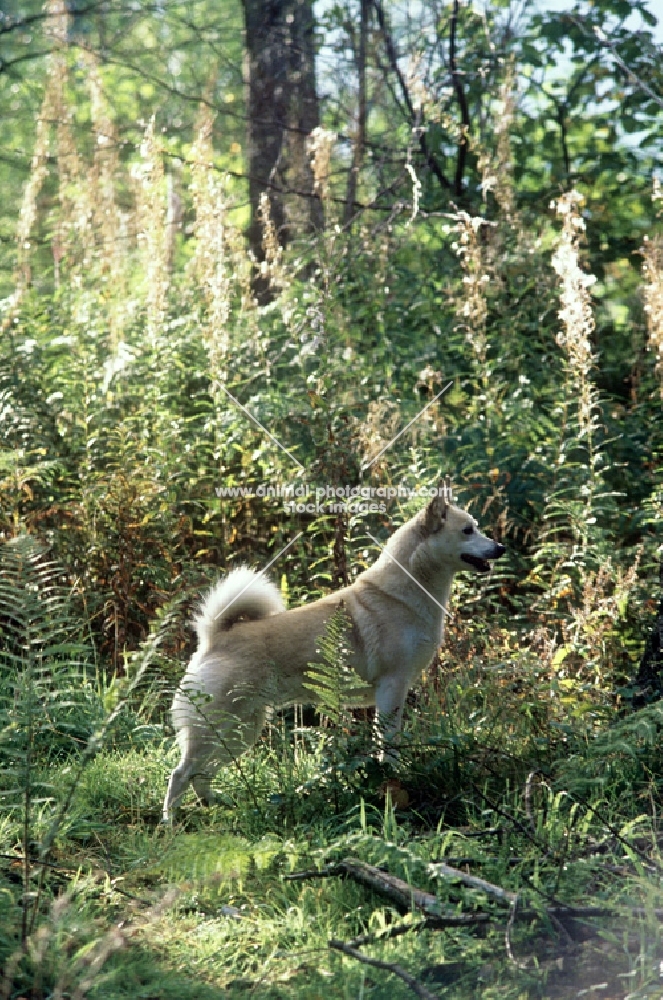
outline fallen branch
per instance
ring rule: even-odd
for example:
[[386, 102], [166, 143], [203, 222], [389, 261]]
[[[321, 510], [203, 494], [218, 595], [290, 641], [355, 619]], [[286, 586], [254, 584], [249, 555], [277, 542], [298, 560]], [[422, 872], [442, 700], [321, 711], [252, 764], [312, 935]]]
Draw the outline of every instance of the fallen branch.
[[367, 957], [355, 948], [341, 941], [332, 939], [327, 943], [331, 949], [337, 950], [363, 963], [389, 972], [397, 976], [409, 986], [416, 995], [424, 1000], [438, 1000], [437, 996], [420, 983], [409, 973], [397, 964]]
[[[289, 880], [300, 880], [345, 875], [366, 886], [394, 902], [401, 910], [408, 911], [414, 909], [424, 914], [424, 920], [415, 925], [399, 925], [392, 933], [397, 934], [404, 933], [408, 929], [421, 929], [425, 926], [433, 927], [456, 926], [486, 923], [491, 915], [484, 913], [472, 913], [466, 914], [443, 910], [437, 897], [433, 894], [412, 886], [405, 881], [357, 859], [346, 858], [337, 864], [321, 870], [313, 870], [291, 873], [283, 877]], [[512, 907], [518, 895], [497, 885], [441, 862], [435, 862], [428, 866], [429, 873], [435, 876], [444, 876], [461, 881], [469, 887], [486, 893]], [[553, 900], [553, 905], [544, 907], [543, 911], [555, 925], [566, 919], [610, 916], [615, 910], [605, 906], [575, 906]], [[518, 908], [515, 919], [530, 920], [541, 916], [541, 911]], [[633, 915], [639, 915], [639, 908], [630, 908]], [[370, 943], [358, 938], [352, 944]], [[656, 910], [655, 913], [663, 918], [663, 910]]]
[[376, 867], [355, 859], [345, 858], [336, 867], [336, 874], [344, 874], [365, 885], [394, 902], [402, 910], [409, 911], [413, 908], [424, 913], [438, 926], [459, 926], [486, 922], [489, 918], [489, 914], [461, 914], [442, 910], [438, 898], [433, 894], [412, 886], [403, 880], [382, 871]]
[[517, 894], [504, 889], [481, 878], [469, 874], [442, 862], [428, 864], [428, 872], [435, 877], [444, 877], [457, 880], [471, 888], [479, 890], [501, 901], [512, 905], [517, 898]]

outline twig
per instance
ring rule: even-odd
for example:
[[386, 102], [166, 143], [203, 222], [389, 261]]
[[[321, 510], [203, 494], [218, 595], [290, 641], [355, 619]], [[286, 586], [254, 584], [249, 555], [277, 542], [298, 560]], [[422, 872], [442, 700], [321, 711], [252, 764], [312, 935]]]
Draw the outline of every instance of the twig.
[[533, 859], [520, 856], [514, 856], [504, 859], [489, 855], [483, 857], [455, 856], [447, 857], [445, 863], [452, 865], [457, 868], [461, 868], [465, 866], [480, 866], [492, 864], [503, 864], [509, 867], [514, 867], [525, 864], [534, 863]]
[[341, 869], [336, 865], [320, 870], [316, 869], [312, 870], [307, 870], [285, 874], [283, 878], [288, 881], [295, 881], [319, 878], [324, 878], [336, 876], [342, 873]]
[[[411, 886], [406, 882], [375, 867], [355, 859], [347, 858], [337, 864], [322, 870], [310, 870], [286, 874], [284, 880], [303, 880], [311, 878], [321, 878], [345, 875], [354, 879], [389, 899], [402, 909], [408, 911], [414, 908], [425, 914], [425, 920], [421, 922], [421, 928], [425, 924], [430, 927], [461, 926], [484, 923], [490, 919], [488, 914], [479, 913], [465, 914], [453, 912], [442, 912], [439, 901], [435, 895]], [[403, 925], [405, 930], [410, 925]]]
[[652, 867], [656, 870], [660, 870], [661, 866], [654, 861], [651, 857], [634, 843], [624, 838], [612, 824], [603, 815], [596, 807], [591, 805], [583, 796], [576, 793], [568, 793], [572, 799], [579, 803], [586, 809], [594, 814], [616, 840], [628, 849], [634, 852], [647, 865]]
[[425, 1000], [438, 1000], [437, 996], [420, 983], [409, 973], [397, 964], [383, 961], [365, 956], [360, 951], [341, 941], [331, 939], [328, 943], [330, 948], [341, 952], [363, 963], [386, 971], [395, 975], [405, 982], [417, 996]]
[[471, 888], [476, 889], [512, 905], [517, 898], [517, 894], [504, 889], [477, 876], [471, 875], [442, 862], [428, 864], [428, 870], [430, 874], [437, 877], [441, 876], [458, 880]]
[[348, 946], [356, 948], [371, 944], [376, 944], [386, 940], [401, 936], [412, 931], [420, 931], [428, 928], [437, 929], [438, 925], [427, 917], [424, 918], [415, 923], [403, 923], [393, 924], [385, 930], [381, 932], [360, 935], [347, 942]]
[[506, 951], [509, 961], [513, 963], [518, 969], [523, 970], [527, 967], [526, 963], [520, 963], [516, 958], [513, 952], [511, 942], [511, 933], [515, 922], [519, 899], [517, 893], [512, 903], [509, 919], [505, 931], [505, 945]]

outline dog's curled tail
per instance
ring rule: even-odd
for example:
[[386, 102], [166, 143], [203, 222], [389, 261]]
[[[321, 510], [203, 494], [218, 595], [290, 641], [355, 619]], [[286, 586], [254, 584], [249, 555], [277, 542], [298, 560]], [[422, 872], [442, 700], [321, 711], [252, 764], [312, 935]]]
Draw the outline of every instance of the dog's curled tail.
[[260, 574], [246, 567], [241, 567], [232, 571], [226, 578], [219, 581], [206, 596], [194, 621], [195, 628], [199, 642], [198, 654], [203, 656], [211, 647], [217, 635], [230, 629], [238, 620], [257, 620], [283, 612], [285, 608], [280, 592], [276, 586]]

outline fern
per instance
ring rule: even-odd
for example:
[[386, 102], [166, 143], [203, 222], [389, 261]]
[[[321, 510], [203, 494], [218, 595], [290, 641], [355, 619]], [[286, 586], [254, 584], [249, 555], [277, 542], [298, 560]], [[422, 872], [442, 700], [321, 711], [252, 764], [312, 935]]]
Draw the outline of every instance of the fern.
[[3, 799], [2, 807], [20, 818], [24, 889], [21, 934], [23, 942], [29, 933], [32, 871], [30, 856], [35, 820], [50, 803], [50, 788], [41, 775], [44, 754], [52, 754], [53, 742], [62, 747], [81, 701], [81, 659], [86, 651], [74, 634], [68, 592], [61, 584], [62, 569], [46, 558], [39, 544], [28, 535], [19, 535], [0, 550], [0, 617], [3, 642], [0, 654], [0, 763], [2, 771]]
[[[81, 623], [72, 612], [69, 590], [62, 584], [62, 569], [46, 557], [40, 545], [30, 536], [22, 535], [0, 547], [0, 635], [3, 639], [0, 654], [0, 761], [2, 808], [19, 827], [23, 882], [20, 940], [24, 947], [33, 931], [42, 907], [49, 855], [67, 817], [84, 769], [105, 741], [120, 714], [143, 688], [149, 671], [155, 666], [163, 638], [178, 619], [179, 598], [159, 611], [148, 639], [128, 663], [128, 676], [122, 680], [114, 708], [105, 715], [99, 691], [90, 679], [91, 649], [78, 638]], [[44, 775], [53, 756], [80, 750], [67, 790], [56, 800]]]
[[335, 727], [341, 726], [348, 718], [347, 706], [355, 704], [362, 699], [370, 685], [362, 679], [348, 663], [350, 651], [347, 641], [347, 633], [350, 626], [350, 622], [345, 608], [341, 605], [333, 614], [320, 641], [320, 649], [321, 661], [309, 665], [306, 675], [309, 679], [304, 682], [304, 687], [313, 693], [321, 713], [325, 715]]
[[369, 686], [348, 663], [350, 651], [347, 641], [347, 635], [350, 623], [345, 609], [341, 604], [333, 614], [320, 641], [320, 661], [309, 664], [304, 685], [314, 696], [319, 712], [332, 725], [325, 728], [321, 744], [325, 751], [327, 769], [320, 777], [320, 782], [327, 786], [336, 814], [341, 810], [342, 793], [354, 788], [364, 773], [367, 760], [365, 730], [353, 735], [356, 726], [347, 707], [363, 702]]

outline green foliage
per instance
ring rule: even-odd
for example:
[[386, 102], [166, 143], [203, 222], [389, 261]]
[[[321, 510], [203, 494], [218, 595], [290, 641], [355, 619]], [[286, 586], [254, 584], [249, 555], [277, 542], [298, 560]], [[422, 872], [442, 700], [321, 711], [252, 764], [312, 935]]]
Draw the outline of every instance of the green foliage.
[[91, 648], [77, 633], [81, 625], [72, 614], [70, 596], [64, 583], [62, 568], [45, 557], [39, 544], [30, 536], [21, 535], [2, 545], [0, 571], [0, 614], [2, 618], [2, 652], [0, 662], [2, 689], [3, 738], [0, 744], [11, 762], [3, 772], [17, 790], [25, 787], [19, 773], [21, 767], [26, 781], [32, 767], [37, 763], [73, 755], [84, 745], [100, 720], [101, 707], [95, 686]]
[[[328, 951], [328, 938], [385, 932], [403, 917], [388, 902], [346, 879], [287, 881], [293, 869], [318, 869], [353, 854], [438, 895], [443, 905], [492, 913], [486, 933], [419, 931], [373, 942], [365, 953], [401, 964], [443, 996], [503, 998], [575, 994], [609, 977], [638, 997], [658, 988], [660, 943], [657, 811], [663, 779], [660, 706], [628, 711], [644, 641], [658, 603], [663, 435], [654, 313], [642, 310], [642, 284], [661, 275], [640, 269], [642, 239], [661, 240], [650, 182], [661, 140], [661, 65], [648, 5], [607, 0], [554, 12], [509, 4], [459, 5], [455, 41], [471, 128], [462, 190], [452, 195], [438, 175], [453, 178], [463, 131], [448, 68], [452, 7], [383, 5], [384, 25], [371, 21], [367, 44], [367, 143], [358, 177], [356, 217], [346, 220], [347, 137], [356, 135], [359, 4], [328, 4], [320, 15], [321, 65], [334, 67], [321, 118], [339, 134], [323, 199], [327, 227], [281, 251], [265, 219], [264, 300], [257, 302], [242, 228], [247, 223], [240, 5], [202, 2], [71, 10], [63, 37], [61, 15], [28, 0], [0, 21], [0, 186], [0, 431], [0, 851], [0, 947], [3, 995], [118, 997], [385, 997], [407, 996], [401, 981]], [[368, 722], [346, 707], [362, 700], [363, 683], [347, 664], [347, 620], [341, 608], [332, 618], [306, 682], [323, 718], [305, 726], [300, 707], [271, 723], [258, 747], [218, 775], [219, 801], [207, 812], [186, 801], [175, 832], [156, 826], [175, 749], [163, 735], [168, 703], [192, 644], [185, 624], [196, 593], [234, 565], [271, 560], [294, 604], [337, 588], [374, 561], [373, 543], [420, 509], [420, 498], [383, 499], [371, 510], [291, 509], [261, 487], [427, 487], [449, 472], [462, 504], [509, 550], [489, 577], [458, 576], [446, 642], [407, 716], [398, 768], [380, 764]], [[552, 896], [567, 904], [605, 903], [598, 960], [585, 942], [571, 980], [558, 966], [559, 946], [543, 910]], [[487, 898], [435, 872], [446, 858], [517, 894], [528, 919], [510, 928], [515, 964], [504, 952], [506, 914]], [[566, 231], [548, 203], [574, 187], [585, 197], [570, 239], [576, 270], [551, 266]], [[570, 336], [564, 296], [573, 285], [587, 325]], [[390, 32], [412, 103], [411, 113], [389, 59]]]

